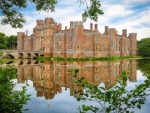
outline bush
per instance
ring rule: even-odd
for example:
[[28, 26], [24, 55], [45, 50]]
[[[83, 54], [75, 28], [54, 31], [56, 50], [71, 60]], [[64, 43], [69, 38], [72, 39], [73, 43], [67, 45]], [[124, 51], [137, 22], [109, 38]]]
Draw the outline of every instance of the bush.
[[16, 69], [13, 67], [8, 67], [4, 69], [1, 68], [0, 71], [0, 113], [15, 113], [22, 112], [23, 110], [27, 110], [29, 109], [24, 109], [23, 107], [24, 103], [25, 105], [28, 99], [29, 100], [30, 95], [27, 95], [25, 94], [27, 89], [25, 88], [27, 87], [23, 86], [21, 91], [14, 90], [14, 88], [15, 84], [11, 80], [15, 78], [16, 78]]
[[84, 77], [80, 78], [76, 74], [80, 71], [77, 69], [74, 70], [68, 70], [69, 73], [70, 71], [75, 79], [74, 82], [77, 86], [81, 86], [84, 90], [80, 90], [80, 91], [73, 90], [74, 93], [78, 93], [78, 96], [76, 97], [77, 101], [82, 101], [80, 100], [86, 101], [86, 100], [98, 102], [100, 104], [101, 108], [96, 107], [92, 106], [93, 105], [88, 106], [84, 104], [80, 107], [78, 108], [80, 112], [81, 113], [86, 113], [87, 111], [91, 111], [95, 113], [97, 112], [110, 113], [108, 112], [121, 113], [127, 113], [131, 112], [131, 109], [129, 108], [137, 108], [141, 109], [141, 104], [144, 104], [146, 100], [146, 97], [150, 95], [150, 93], [145, 91], [147, 90], [146, 89], [150, 87], [150, 75], [148, 76], [147, 77], [143, 84], [137, 85], [135, 89], [129, 91], [125, 89], [127, 84], [126, 84], [128, 79], [128, 75], [127, 71], [123, 71], [122, 74], [122, 76], [118, 76], [118, 85], [114, 86], [110, 86], [107, 90], [103, 87], [97, 85], [93, 85], [89, 83], [84, 80]]

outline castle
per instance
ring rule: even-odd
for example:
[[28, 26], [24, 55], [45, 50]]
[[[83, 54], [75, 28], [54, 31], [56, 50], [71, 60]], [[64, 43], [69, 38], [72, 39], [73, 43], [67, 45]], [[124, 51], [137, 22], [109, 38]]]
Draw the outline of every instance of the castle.
[[95, 57], [104, 56], [135, 56], [137, 55], [136, 51], [137, 47], [137, 42], [136, 37], [137, 39], [137, 34], [135, 33], [130, 33], [128, 37], [127, 35], [127, 31], [126, 29], [122, 30], [122, 35], [118, 34], [115, 28], [110, 28], [107, 26], [105, 26], [105, 30], [103, 34], [98, 31], [98, 26], [99, 25], [90, 23], [90, 29], [85, 29], [82, 22], [78, 21], [72, 22], [71, 20], [70, 25], [70, 27], [65, 26], [65, 30], [62, 30], [62, 24], [58, 23], [55, 22], [53, 18], [45, 18], [45, 20], [37, 20], [36, 24], [37, 24], [33, 29], [33, 34], [29, 36], [28, 35], [27, 30], [26, 33], [22, 32], [18, 32], [17, 35], [17, 40], [18, 50], [21, 51], [43, 51], [43, 55], [46, 56], [50, 56], [71, 57], [79, 57], [77, 58], [84, 57], [88, 57], [97, 56]]

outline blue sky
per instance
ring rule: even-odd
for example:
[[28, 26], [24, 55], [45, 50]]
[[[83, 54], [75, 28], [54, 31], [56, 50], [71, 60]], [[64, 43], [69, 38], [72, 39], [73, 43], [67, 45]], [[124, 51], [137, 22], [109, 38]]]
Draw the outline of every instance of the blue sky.
[[[88, 19], [84, 24], [84, 28], [88, 28], [90, 27], [90, 23], [97, 23], [98, 25], [99, 30], [102, 34], [104, 31], [104, 26], [109, 26], [109, 28], [116, 28], [119, 34], [122, 34], [122, 29], [127, 29], [128, 34], [131, 33], [137, 33], [137, 40], [139, 40], [143, 38], [150, 37], [150, 0], [101, 0], [101, 8], [104, 12], [104, 15], [99, 16], [99, 18], [98, 22], [94, 22], [94, 21]], [[81, 6], [79, 9], [79, 3], [76, 2], [79, 0], [58, 0], [58, 4], [56, 5], [56, 9], [54, 13], [48, 13], [43, 11], [37, 12], [34, 7], [35, 5], [30, 3], [29, 1], [28, 8], [26, 9], [21, 10], [25, 17], [27, 22], [24, 24], [24, 28], [22, 29], [14, 29], [9, 26], [11, 25], [8, 25], [4, 26], [0, 25], [0, 32], [4, 32], [7, 35], [16, 35], [18, 31], [19, 32], [25, 32], [27, 29], [29, 34], [32, 34], [33, 28], [36, 24], [36, 20], [39, 19], [43, 19], [47, 17], [52, 17], [58, 23], [62, 23], [62, 28], [63, 30], [65, 25], [69, 27], [70, 21], [82, 21], [82, 16], [81, 18], [82, 13], [85, 8], [85, 6]], [[0, 16], [2, 17], [1, 13]]]

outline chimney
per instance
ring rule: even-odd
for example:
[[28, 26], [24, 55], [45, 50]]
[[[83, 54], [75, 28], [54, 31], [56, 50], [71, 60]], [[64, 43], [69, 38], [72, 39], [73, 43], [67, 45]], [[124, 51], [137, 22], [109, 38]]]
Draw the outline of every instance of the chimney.
[[108, 26], [105, 26], [105, 34], [108, 34]]
[[73, 23], [74, 22], [70, 21], [70, 29], [74, 28], [73, 27]]
[[123, 29], [122, 31], [122, 35], [126, 37], [127, 37], [127, 29]]
[[90, 30], [93, 30], [93, 23], [90, 23]]
[[28, 30], [26, 30], [26, 36], [28, 36]]
[[116, 29], [116, 35], [118, 35], [118, 31]]
[[95, 24], [95, 30], [97, 30], [98, 24]]
[[65, 30], [67, 30], [67, 26], [65, 26]]

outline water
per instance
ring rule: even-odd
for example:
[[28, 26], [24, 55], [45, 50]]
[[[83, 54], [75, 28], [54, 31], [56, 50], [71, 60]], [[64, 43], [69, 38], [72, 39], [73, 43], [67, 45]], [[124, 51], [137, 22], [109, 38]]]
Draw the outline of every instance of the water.
[[[27, 61], [29, 60], [26, 60], [17, 62], [16, 63], [18, 77], [14, 80], [17, 84], [15, 88], [15, 89], [20, 90], [22, 86], [28, 85], [27, 86], [27, 94], [32, 94], [31, 98], [24, 107], [30, 109], [24, 113], [77, 113], [78, 109], [77, 108], [83, 104], [96, 106], [99, 107], [100, 105], [96, 102], [78, 102], [75, 98], [76, 94], [73, 94], [71, 90], [74, 89], [78, 90], [82, 88], [77, 86], [72, 82], [73, 78], [67, 71], [68, 69], [75, 68], [73, 69], [78, 68], [79, 70], [78, 76], [82, 77], [83, 75], [87, 81], [93, 84], [101, 85], [107, 88], [111, 85], [113, 85], [117, 84], [116, 79], [117, 76], [120, 75], [123, 70], [126, 70], [130, 68], [129, 72], [130, 78], [129, 76], [129, 80], [127, 83], [127, 89], [134, 89], [135, 85], [138, 84], [143, 83], [144, 79], [146, 78], [141, 71], [137, 69], [137, 61], [135, 60], [124, 60], [113, 62], [72, 62], [74, 63], [68, 62], [59, 62], [61, 63], [53, 62], [36, 62], [33, 60]], [[142, 109], [141, 110], [137, 109], [134, 109], [135, 113], [150, 113], [150, 108], [149, 110], [150, 103], [150, 99], [148, 96], [146, 103], [146, 104], [142, 105]]]

